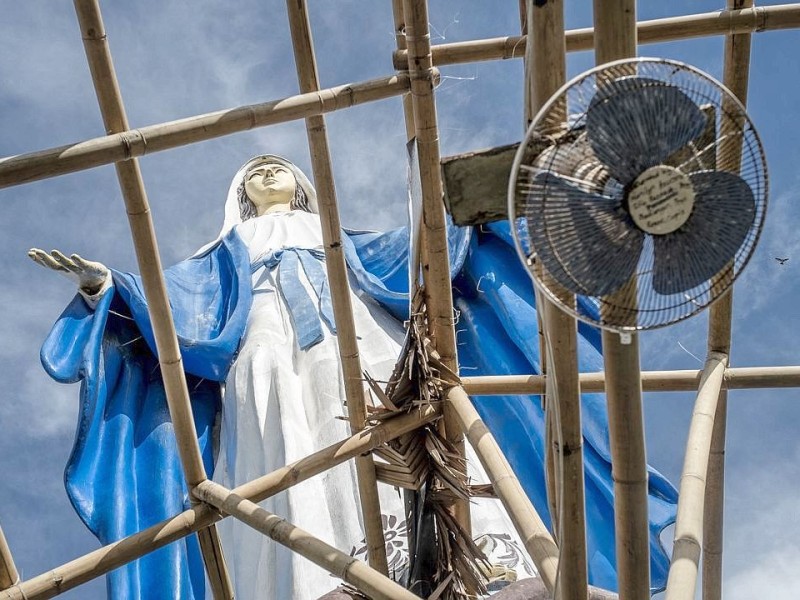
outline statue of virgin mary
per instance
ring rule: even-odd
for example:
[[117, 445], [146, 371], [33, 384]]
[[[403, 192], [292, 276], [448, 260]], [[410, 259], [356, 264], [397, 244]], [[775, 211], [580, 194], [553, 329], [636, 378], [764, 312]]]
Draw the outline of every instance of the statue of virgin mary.
[[[343, 417], [344, 392], [314, 188], [299, 168], [280, 156], [262, 155], [249, 160], [234, 176], [226, 198], [224, 223], [218, 239], [164, 273], [190, 393], [195, 423], [206, 469], [217, 482], [233, 488], [346, 437], [350, 433]], [[64, 473], [68, 494], [80, 517], [105, 545], [184, 511], [189, 503], [155, 352], [155, 343], [140, 278], [81, 259], [33, 249], [30, 254], [35, 262], [76, 278], [80, 291], [57, 321], [42, 348], [42, 365], [59, 382], [81, 382], [81, 408], [75, 444]], [[461, 369], [467, 374], [529, 374], [539, 371], [538, 345], [529, 330], [536, 317], [533, 289], [517, 261], [506, 222], [479, 230], [452, 227], [448, 232]], [[361, 366], [377, 380], [387, 379], [398, 356], [408, 309], [408, 231], [404, 228], [387, 232], [343, 232]], [[278, 600], [316, 598], [337, 585], [327, 573], [230, 518], [218, 525], [238, 598]], [[344, 551], [357, 550], [363, 537], [354, 466], [349, 462], [266, 500], [263, 506]], [[598, 394], [583, 394], [590, 583], [616, 590], [612, 479], [604, 398]], [[549, 522], [545, 488], [543, 411], [537, 397], [498, 397], [473, 399], [540, 514]], [[108, 575], [109, 597], [117, 599], [204, 598], [206, 581], [195, 535], [148, 554]], [[674, 520], [677, 492], [660, 474], [650, 471], [650, 504], [653, 589], [664, 585], [668, 560], [658, 533]], [[515, 550], [521, 545], [496, 501], [487, 500], [474, 509], [474, 531], [486, 534], [487, 548], [525, 576], [527, 558]], [[602, 369], [597, 331], [580, 326], [581, 370]], [[403, 515], [396, 491], [382, 490], [381, 504], [389, 523], [399, 523]]]

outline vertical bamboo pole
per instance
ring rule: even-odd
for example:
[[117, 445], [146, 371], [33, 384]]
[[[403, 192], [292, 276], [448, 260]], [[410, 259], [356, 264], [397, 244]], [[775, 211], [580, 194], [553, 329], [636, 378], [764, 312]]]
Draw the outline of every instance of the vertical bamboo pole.
[[[406, 28], [403, 10], [403, 0], [392, 0], [393, 15], [395, 31], [396, 45], [397, 49], [402, 51], [407, 49], [405, 33]], [[412, 99], [410, 93], [406, 93], [402, 96], [404, 119], [406, 130], [406, 137], [407, 141], [412, 140], [416, 135]]]
[[[722, 600], [722, 559], [724, 496], [724, 468], [727, 408], [727, 390], [722, 390], [720, 394], [711, 445], [703, 522], [702, 594], [703, 600]], [[751, 41], [751, 33], [726, 35], [724, 54], [724, 65], [723, 82], [744, 106], [747, 102]], [[730, 355], [732, 315], [732, 287], [710, 308], [708, 343], [709, 352], [718, 352]], [[741, 140], [734, 137], [736, 144], [720, 148], [718, 169], [735, 172], [740, 170], [741, 152]], [[752, 9], [754, 0], [727, 0], [727, 10]], [[724, 136], [728, 132], [724, 130], [719, 133]]]
[[721, 388], [728, 357], [722, 353], [711, 352], [707, 358], [697, 395], [688, 437], [684, 465], [681, 478], [674, 544], [666, 590], [666, 600], [690, 600], [694, 598], [700, 559], [704, 522], [704, 502], [710, 453]]
[[[341, 235], [341, 229], [325, 122], [322, 114], [306, 118], [306, 126], [319, 205], [328, 278], [331, 287], [334, 316], [337, 327], [337, 338], [342, 365], [348, 414], [352, 433], [362, 430], [366, 423], [365, 391], [362, 380], [362, 374]], [[372, 455], [356, 457], [357, 477], [370, 565], [381, 573], [388, 574], [388, 569], [375, 470]], [[286, 0], [299, 84], [301, 93], [313, 93], [320, 89], [306, 0]]]
[[[199, 483], [207, 479], [197, 439], [181, 357], [166, 291], [149, 205], [137, 159], [132, 159], [115, 165], [125, 203], [149, 309], [172, 423], [185, 477], [190, 490]], [[74, 0], [88, 62], [105, 126], [108, 134], [118, 133], [129, 129], [100, 11], [98, 0]], [[205, 565], [215, 598], [233, 599], [233, 591], [216, 531], [213, 526], [198, 533]]]
[[353, 557], [337, 549], [237, 494], [214, 482], [207, 480], [197, 486], [196, 492], [204, 500], [221, 511], [238, 519], [311, 561], [365, 593], [371, 598], [378, 600], [418, 600], [417, 596], [406, 590], [388, 577]]
[[0, 590], [6, 589], [17, 583], [19, 579], [19, 575], [14, 562], [9, 546], [1, 528], [0, 529]]
[[724, 482], [725, 448], [728, 390], [721, 390], [717, 404], [707, 470], [705, 497], [703, 511], [702, 583], [701, 587], [703, 600], [722, 600], [722, 552], [724, 505]]
[[[434, 72], [432, 65], [427, 0], [403, 0], [406, 37], [409, 55], [409, 71], [415, 128], [419, 156], [420, 174], [423, 202], [423, 226], [422, 231], [425, 251], [422, 266], [425, 297], [431, 338], [445, 365], [454, 372], [458, 372], [454, 326], [454, 317], [445, 213], [440, 165], [439, 137], [434, 94]], [[447, 438], [464, 457], [464, 436], [447, 401], [443, 410]], [[468, 502], [458, 499], [454, 503], [454, 513], [460, 525], [467, 531], [471, 531]]]
[[[535, 79], [537, 62], [534, 53], [534, 44], [526, 41], [532, 39], [528, 34], [530, 27], [529, 23], [531, 12], [528, 8], [529, 0], [519, 0], [521, 33], [526, 39], [524, 50], [524, 128], [526, 132], [540, 107], [546, 102], [546, 97], [538, 102], [534, 100], [534, 86], [541, 92], [541, 85], [536, 85]], [[557, 472], [555, 466], [555, 454], [553, 446], [554, 424], [554, 413], [547, 410], [547, 399], [543, 391], [542, 396], [542, 405], [545, 412], [545, 485], [552, 530], [557, 533], [559, 525], [558, 520], [560, 516], [557, 501]], [[548, 302], [542, 295], [536, 293], [536, 310], [540, 373], [545, 378], [548, 372], [548, 355], [544, 329], [544, 314], [547, 308]], [[544, 268], [538, 262], [534, 267], [541, 278]], [[556, 64], [556, 71], [560, 70]], [[546, 51], [539, 47], [538, 50]]]
[[[561, 552], [557, 599], [585, 599], [588, 592], [585, 521], [583, 451], [577, 357], [577, 327], [575, 319], [540, 294], [546, 342], [549, 374], [556, 384], [555, 398], [547, 398], [548, 425], [554, 427], [557, 437], [548, 444], [548, 467], [557, 474], [554, 499], [555, 511], [552, 515], [556, 536]], [[566, 81], [566, 53], [563, 0], [540, 3], [529, 0], [527, 7], [528, 43], [526, 49], [526, 71], [530, 89], [526, 95], [530, 102], [530, 116], [534, 115]], [[564, 291], [560, 300], [568, 304], [574, 303], [574, 296]]]
[[[648, 495], [638, 336], [632, 333], [628, 344], [623, 344], [618, 334], [603, 330], [602, 336], [609, 418], [609, 426], [615, 496], [616, 551], [620, 600], [640, 600], [650, 595]], [[597, 63], [602, 64], [614, 60], [635, 56], [637, 42], [635, 0], [594, 0], [595, 54]], [[637, 282], [633, 281], [610, 301], [626, 306], [635, 303]]]

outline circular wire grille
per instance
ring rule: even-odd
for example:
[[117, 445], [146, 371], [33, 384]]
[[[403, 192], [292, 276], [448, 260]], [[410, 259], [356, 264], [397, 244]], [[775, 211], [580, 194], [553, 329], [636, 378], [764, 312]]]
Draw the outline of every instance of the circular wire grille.
[[[718, 81], [690, 66], [670, 60], [640, 58], [609, 63], [582, 74], [561, 88], [536, 115], [515, 158], [509, 185], [509, 210], [517, 250], [537, 286], [554, 301], [578, 318], [609, 329], [628, 331], [656, 328], [682, 320], [704, 309], [732, 285], [750, 258], [762, 228], [767, 202], [767, 174], [762, 144], [741, 103]], [[664, 213], [682, 213], [674, 230], [649, 229], [631, 217], [632, 204], [642, 196], [635, 188], [649, 192], [647, 209], [653, 223], [661, 223]], [[668, 189], [672, 180], [689, 191], [694, 204], [680, 204], [685, 198]]]

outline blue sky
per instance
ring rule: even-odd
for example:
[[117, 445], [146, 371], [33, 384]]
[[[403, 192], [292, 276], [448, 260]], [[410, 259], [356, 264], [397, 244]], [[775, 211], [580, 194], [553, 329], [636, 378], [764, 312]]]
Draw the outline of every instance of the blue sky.
[[[4, 261], [0, 295], [7, 316], [0, 324], [0, 427], [0, 521], [24, 578], [35, 576], [97, 546], [69, 507], [61, 477], [74, 435], [78, 388], [53, 383], [39, 366], [38, 349], [54, 320], [73, 295], [69, 282], [30, 263], [25, 254], [31, 246], [74, 252], [125, 270], [135, 270], [135, 258], [113, 167], [108, 166], [0, 191], [0, 254]], [[210, 0], [176, 1], [104, 2], [105, 22], [131, 126], [137, 127], [244, 104], [270, 100], [298, 93], [284, 2], [243, 0], [234, 5]], [[735, 366], [798, 365], [800, 316], [797, 300], [800, 265], [800, 174], [800, 126], [793, 110], [800, 98], [800, 66], [797, 30], [754, 34], [748, 108], [763, 141], [770, 169], [770, 204], [761, 243], [736, 287], [732, 361]], [[800, 586], [800, 516], [795, 499], [800, 492], [800, 439], [795, 433], [800, 411], [797, 390], [731, 392], [729, 408], [725, 569], [726, 598], [793, 599]], [[4, 2], [0, 29], [0, 156], [17, 155], [104, 134], [71, 2], [63, 0]], [[216, 236], [221, 225], [223, 200], [232, 174], [251, 155], [268, 152], [286, 155], [310, 172], [304, 125], [294, 122], [147, 156], [141, 162], [164, 264], [176, 263]], [[343, 223], [350, 227], [383, 229], [403, 223], [405, 190], [404, 125], [399, 98], [329, 114], [327, 121]], [[522, 63], [516, 59], [445, 68], [436, 94], [443, 156], [518, 141], [522, 132]], [[391, 74], [394, 39], [390, 2], [334, 1], [312, 4], [311, 18], [322, 87]], [[433, 43], [512, 35], [518, 31], [517, 2], [431, 0]], [[664, 393], [645, 397], [649, 461], [678, 484], [693, 398], [690, 394]], [[705, 314], [678, 325], [641, 336], [644, 369], [698, 369], [705, 350]], [[641, 47], [640, 55], [682, 59], [721, 79], [723, 41], [720, 37]], [[720, 2], [686, 0], [678, 2], [639, 2], [639, 20], [717, 10]], [[591, 25], [591, 1], [568, 3], [567, 27]], [[74, 598], [104, 598], [102, 579], [65, 595]], [[593, 65], [592, 52], [569, 56], [570, 77]], [[787, 265], [777, 265], [774, 256], [789, 256]]]

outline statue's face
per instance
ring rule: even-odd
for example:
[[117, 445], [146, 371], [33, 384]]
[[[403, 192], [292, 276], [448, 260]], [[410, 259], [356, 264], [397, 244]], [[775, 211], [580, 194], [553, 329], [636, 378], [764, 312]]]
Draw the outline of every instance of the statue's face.
[[297, 183], [294, 175], [290, 169], [282, 165], [274, 163], [263, 163], [255, 166], [248, 171], [245, 176], [245, 190], [247, 195], [256, 207], [258, 216], [274, 208], [288, 209], [291, 202], [294, 197]]

